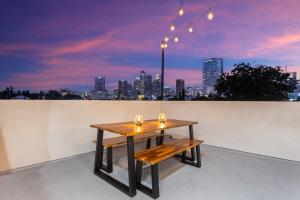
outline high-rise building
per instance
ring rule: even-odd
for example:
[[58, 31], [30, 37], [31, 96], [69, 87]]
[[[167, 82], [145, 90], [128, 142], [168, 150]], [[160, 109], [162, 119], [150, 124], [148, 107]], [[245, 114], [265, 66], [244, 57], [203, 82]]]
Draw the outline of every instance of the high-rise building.
[[214, 94], [216, 91], [215, 92], [215, 87], [217, 80], [223, 73], [223, 59], [221, 58], [211, 58], [209, 59], [205, 59], [203, 63], [203, 90], [204, 94], [210, 94], [210, 93]]
[[184, 80], [182, 79], [177, 79], [176, 82], [176, 96], [178, 97], [182, 97], [184, 94]]
[[140, 77], [138, 77], [134, 80], [133, 85], [132, 91], [132, 95], [135, 99], [139, 94], [140, 96], [140, 92], [141, 84]]
[[119, 96], [118, 98], [124, 99], [128, 99], [129, 94], [128, 93], [128, 81], [126, 80], [119, 80], [118, 83], [118, 92], [119, 92], [118, 96]]
[[140, 76], [140, 94], [145, 96], [146, 97], [150, 97], [152, 94], [152, 76], [147, 74], [146, 73], [145, 71], [141, 71]]
[[152, 82], [152, 96], [153, 94], [156, 98], [160, 96], [161, 94], [161, 81], [160, 74], [157, 74], [156, 77]]
[[99, 77], [95, 77], [95, 90], [98, 91], [105, 91], [105, 77], [97, 76]]

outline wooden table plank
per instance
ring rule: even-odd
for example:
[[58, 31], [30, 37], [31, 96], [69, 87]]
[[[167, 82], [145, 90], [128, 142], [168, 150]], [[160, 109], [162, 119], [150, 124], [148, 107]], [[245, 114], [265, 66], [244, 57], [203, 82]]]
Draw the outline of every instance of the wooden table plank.
[[165, 130], [167, 129], [179, 127], [193, 125], [193, 124], [197, 124], [199, 122], [181, 120], [169, 119], [164, 123], [160, 123], [157, 119], [155, 119], [150, 120], [145, 120], [142, 126], [139, 126], [135, 125], [133, 121], [129, 122], [114, 123], [102, 124], [97, 124], [91, 125], [91, 127], [119, 134], [125, 136], [133, 136], [141, 134], [148, 133], [160, 130]]

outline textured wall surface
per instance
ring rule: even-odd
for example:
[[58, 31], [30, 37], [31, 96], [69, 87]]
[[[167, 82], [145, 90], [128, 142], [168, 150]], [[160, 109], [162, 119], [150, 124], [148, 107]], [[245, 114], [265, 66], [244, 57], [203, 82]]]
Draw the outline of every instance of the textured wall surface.
[[[88, 152], [94, 150], [94, 145], [92, 141], [96, 135], [96, 130], [89, 127], [90, 124], [126, 121], [131, 121], [136, 113], [142, 113], [145, 119], [157, 118], [159, 112], [165, 112], [169, 118], [192, 120], [200, 122], [195, 127], [195, 136], [204, 139], [207, 144], [243, 151], [292, 160], [300, 162], [300, 146], [298, 142], [300, 138], [300, 104], [289, 102], [160, 102], [138, 101], [20, 101], [19, 100], [0, 101], [0, 171], [4, 171]], [[187, 128], [181, 128], [168, 131], [182, 137], [188, 136]], [[107, 138], [112, 136], [106, 133]]]

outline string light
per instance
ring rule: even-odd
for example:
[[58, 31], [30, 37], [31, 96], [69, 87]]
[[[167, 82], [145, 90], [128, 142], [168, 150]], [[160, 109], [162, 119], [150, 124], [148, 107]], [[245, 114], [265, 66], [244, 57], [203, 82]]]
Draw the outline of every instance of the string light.
[[188, 29], [189, 33], [192, 33], [193, 31], [192, 23], [191, 22]]
[[182, 2], [180, 7], [178, 11], [179, 16], [183, 16], [184, 15], [183, 2]]
[[175, 29], [175, 25], [173, 24], [171, 24], [169, 28], [170, 28], [171, 31], [174, 31]]
[[169, 41], [169, 37], [167, 36], [165, 36], [164, 39], [165, 42], [168, 42]]
[[[184, 15], [185, 13], [185, 9], [184, 11], [183, 6], [184, 0], [181, 0], [180, 6], [178, 10], [176, 16], [175, 14], [169, 26], [169, 30], [170, 32], [174, 32], [176, 28], [176, 32], [177, 32], [174, 37], [173, 33], [165, 33], [162, 40], [161, 47], [163, 49], [168, 47], [168, 45], [167, 43], [171, 40], [172, 40], [176, 43], [180, 42], [179, 41], [179, 38], [177, 28], [178, 30], [181, 28], [175, 27], [176, 18]], [[210, 21], [214, 19], [215, 15], [212, 9], [217, 6], [216, 5], [220, 3], [221, 0], [215, 0], [215, 2], [211, 4], [210, 5], [206, 11], [199, 13], [195, 18], [191, 20], [189, 25], [187, 29], [189, 33], [193, 33], [194, 31], [194, 24], [204, 17], [205, 17]]]
[[163, 41], [162, 41], [160, 46], [163, 50], [164, 49], [168, 47], [168, 44]]
[[210, 8], [209, 11], [207, 15], [207, 19], [209, 20], [213, 20], [214, 16], [214, 14], [211, 10]]
[[179, 37], [177, 36], [174, 37], [174, 41], [175, 43], [179, 42]]

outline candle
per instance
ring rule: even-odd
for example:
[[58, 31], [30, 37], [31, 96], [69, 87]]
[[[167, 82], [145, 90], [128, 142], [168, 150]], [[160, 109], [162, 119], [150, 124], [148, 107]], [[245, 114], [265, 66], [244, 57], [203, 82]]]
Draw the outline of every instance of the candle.
[[142, 115], [141, 114], [137, 114], [136, 113], [134, 122], [137, 126], [141, 126], [142, 125], [144, 120]]
[[160, 113], [159, 115], [159, 119], [158, 117], [160, 123], [165, 123], [166, 121], [166, 114], [164, 113]]

